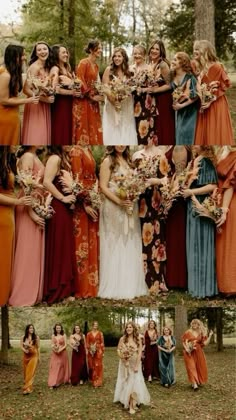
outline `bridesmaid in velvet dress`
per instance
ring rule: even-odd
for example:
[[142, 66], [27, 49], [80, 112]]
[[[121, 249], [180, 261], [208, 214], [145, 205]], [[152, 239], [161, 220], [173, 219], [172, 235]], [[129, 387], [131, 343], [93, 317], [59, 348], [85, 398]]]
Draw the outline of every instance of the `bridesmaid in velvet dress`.
[[74, 386], [78, 384], [82, 385], [88, 379], [88, 375], [86, 357], [86, 343], [84, 334], [83, 334], [79, 325], [75, 325], [73, 331], [72, 335], [70, 337], [69, 344], [72, 349], [71, 375], [71, 384]]
[[59, 387], [60, 385], [69, 383], [70, 379], [69, 362], [67, 351], [66, 349], [67, 345], [67, 339], [61, 324], [57, 323], [53, 329], [53, 334], [51, 339], [51, 343], [52, 351], [50, 358], [49, 370], [48, 385], [51, 389]]
[[148, 328], [146, 331], [144, 336], [145, 340], [145, 348], [144, 371], [144, 378], [151, 382], [153, 378], [159, 378], [159, 370], [158, 365], [159, 367], [158, 354], [158, 348], [157, 346], [158, 334], [155, 320], [150, 320], [148, 324]]
[[[75, 296], [84, 298], [95, 297], [97, 296], [98, 286], [98, 254], [99, 250], [98, 231], [98, 212], [92, 207], [90, 203], [79, 199], [76, 203], [73, 215], [75, 249], [77, 272], [75, 284]], [[74, 146], [71, 150], [70, 154], [71, 158], [71, 165], [73, 174], [77, 176], [79, 180], [83, 185], [85, 189], [92, 189], [96, 184], [96, 164], [90, 149], [89, 147]]]
[[45, 269], [44, 292], [44, 300], [48, 303], [53, 303], [74, 295], [74, 286], [76, 275], [75, 248], [74, 250], [72, 211], [70, 205], [75, 202], [76, 198], [73, 194], [65, 195], [63, 193], [60, 181], [61, 170], [71, 171], [68, 153], [60, 146], [52, 146], [49, 153], [50, 155], [47, 162], [45, 170], [44, 183], [45, 188], [54, 196], [51, 204], [55, 212], [52, 218], [47, 221], [46, 228]]
[[[9, 304], [13, 306], [30, 306], [42, 301], [43, 293], [44, 263], [44, 234], [45, 220], [36, 214], [31, 207], [27, 208], [24, 206], [17, 206], [16, 211], [16, 227], [15, 252], [11, 285], [11, 292], [9, 300]], [[44, 166], [37, 155], [37, 146], [23, 146], [18, 150], [17, 157], [18, 157], [17, 166], [18, 171], [30, 172], [39, 179], [38, 183], [42, 186], [44, 171]], [[19, 197], [24, 196], [23, 187], [19, 193]]]

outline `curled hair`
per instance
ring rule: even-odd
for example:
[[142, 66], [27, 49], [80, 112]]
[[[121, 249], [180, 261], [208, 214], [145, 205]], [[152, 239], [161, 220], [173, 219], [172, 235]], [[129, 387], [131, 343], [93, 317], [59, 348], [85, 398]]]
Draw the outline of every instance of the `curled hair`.
[[[201, 146], [198, 146], [197, 154], [209, 159], [210, 159], [214, 166], [216, 166], [217, 162], [216, 150], [215, 146], [199, 145]], [[194, 150], [194, 145], [193, 147], [193, 152]]]
[[23, 338], [23, 342], [25, 342], [25, 341], [29, 336], [29, 331], [30, 327], [33, 327], [34, 330], [32, 334], [32, 341], [33, 345], [35, 345], [37, 341], [37, 337], [35, 331], [34, 325], [32, 324], [28, 324], [25, 329], [25, 332]]
[[192, 73], [192, 69], [191, 62], [190, 58], [188, 54], [184, 52], [177, 52], [175, 55], [178, 60], [183, 71], [185, 71], [187, 73]]
[[61, 323], [56, 323], [53, 328], [53, 333], [56, 337], [57, 335], [56, 327], [59, 326], [61, 327], [61, 331], [60, 334], [63, 335], [64, 335], [64, 331]]
[[78, 323], [74, 325], [72, 334], [75, 334], [76, 332], [76, 330], [75, 330], [77, 326], [80, 328], [81, 340], [80, 340], [83, 344], [84, 342], [84, 340], [82, 331], [80, 326]]
[[156, 332], [158, 336], [157, 328], [157, 325], [155, 321], [154, 320], [150, 320], [148, 323], [148, 329], [150, 329], [150, 323], [154, 323], [154, 329]]
[[129, 59], [127, 54], [124, 48], [120, 47], [118, 47], [114, 49], [113, 52], [111, 59], [110, 72], [110, 77], [112, 80], [112, 75], [117, 76], [118, 72], [118, 66], [115, 65], [114, 61], [114, 57], [116, 53], [120, 53], [122, 55], [123, 59], [123, 61], [121, 65], [122, 72], [123, 72], [125, 76], [130, 77], [129, 64]]
[[203, 321], [198, 320], [200, 319], [195, 318], [194, 320], [193, 318], [190, 324], [191, 329], [192, 328], [192, 324], [195, 323], [199, 324], [198, 325], [198, 327], [200, 331], [203, 336], [206, 336], [207, 332], [207, 331], [202, 322]]
[[126, 323], [123, 338], [125, 343], [129, 342], [128, 341], [127, 327], [130, 325], [133, 327], [133, 337], [134, 341], [139, 348], [140, 342], [139, 332], [137, 326], [133, 321], [130, 321]]
[[149, 63], [150, 61], [150, 54], [153, 47], [157, 44], [159, 46], [160, 52], [160, 57], [157, 63], [157, 65], [161, 63], [161, 61], [162, 61], [166, 62], [170, 67], [170, 62], [167, 60], [166, 55], [166, 51], [165, 46], [162, 40], [155, 40], [151, 45], [148, 51]]
[[47, 149], [47, 154], [48, 158], [53, 155], [58, 155], [61, 160], [61, 165], [60, 163], [61, 169], [70, 170], [71, 170], [70, 157], [68, 152], [63, 146], [59, 145], [55, 146], [55, 145], [53, 146], [48, 146]]
[[172, 335], [172, 331], [168, 326], [164, 326], [162, 332], [163, 336], [164, 334], [164, 330], [167, 329], [168, 329], [170, 337]]
[[22, 58], [24, 51], [24, 50], [23, 46], [10, 44], [5, 48], [4, 60], [5, 66], [10, 75], [9, 91], [9, 95], [10, 97], [14, 97], [18, 95], [18, 94], [22, 89], [23, 82], [22, 81]]
[[63, 66], [69, 76], [71, 77], [71, 68], [69, 62], [67, 63], [63, 63], [63, 64], [62, 68], [59, 63], [59, 58], [60, 48], [65, 48], [69, 57], [69, 52], [66, 46], [65, 46], [61, 44], [56, 44], [51, 47], [52, 52], [52, 56], [51, 63], [52, 61], [52, 66], [57, 66], [59, 69], [60, 74], [63, 74]]
[[138, 45], [134, 45], [133, 49], [133, 54], [134, 52], [134, 50], [137, 49], [139, 50], [144, 57], [146, 56], [147, 52], [146, 48], [142, 45], [140, 44], [136, 44]]
[[88, 44], [84, 49], [84, 50], [87, 54], [91, 54], [89, 53], [93, 52], [97, 51], [98, 48], [100, 44], [101, 44], [99, 40], [95, 39], [96, 40], [90, 40]]
[[11, 152], [11, 147], [9, 146], [0, 146], [0, 186], [5, 190], [7, 190], [9, 186], [10, 172], [12, 172], [16, 175], [16, 159], [15, 154]]
[[207, 40], [198, 40], [194, 42], [194, 49], [198, 49], [200, 53], [200, 58], [197, 59], [198, 62], [200, 67], [200, 70], [204, 70], [207, 71], [211, 62], [217, 62], [218, 60], [217, 58], [215, 49], [213, 45]]
[[[106, 150], [103, 160], [107, 157], [109, 156], [110, 158], [111, 163], [110, 166], [111, 171], [112, 171], [116, 168], [115, 167], [119, 166], [119, 164], [117, 156], [117, 152], [115, 148], [115, 146], [108, 146], [107, 145]], [[130, 151], [129, 146], [126, 146], [125, 150], [123, 151], [122, 155], [129, 165], [130, 166], [132, 167], [133, 166], [130, 155]]]
[[52, 66], [52, 51], [49, 45], [44, 41], [41, 41], [36, 43], [32, 51], [29, 63], [29, 65], [33, 64], [34, 62], [38, 60], [38, 58], [36, 54], [36, 50], [38, 45], [42, 44], [47, 46], [49, 54], [47, 59], [45, 63], [45, 69], [51, 70], [50, 69]]

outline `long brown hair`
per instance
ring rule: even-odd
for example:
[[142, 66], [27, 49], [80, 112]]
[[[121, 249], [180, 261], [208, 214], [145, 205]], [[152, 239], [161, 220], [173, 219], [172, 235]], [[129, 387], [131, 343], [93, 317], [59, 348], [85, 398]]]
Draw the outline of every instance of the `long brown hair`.
[[123, 58], [123, 62], [121, 66], [122, 72], [123, 72], [125, 76], [130, 77], [129, 64], [129, 59], [127, 54], [124, 48], [120, 47], [118, 47], [114, 49], [111, 59], [112, 61], [110, 67], [110, 78], [112, 78], [112, 76], [117, 76], [118, 71], [118, 67], [115, 65], [114, 61], [114, 57], [116, 53], [121, 53], [121, 54]]
[[[115, 146], [107, 146], [106, 149], [105, 154], [102, 160], [102, 161], [107, 157], [109, 156], [110, 158], [111, 163], [110, 166], [111, 171], [112, 171], [116, 168], [115, 167], [119, 166], [119, 163], [117, 157], [117, 152], [115, 148]], [[130, 155], [130, 151], [129, 146], [126, 146], [125, 150], [123, 151], [122, 155], [129, 165], [131, 167], [133, 166], [132, 161]]]
[[127, 330], [128, 325], [131, 325], [133, 328], [133, 337], [134, 341], [137, 345], [139, 348], [140, 343], [140, 339], [138, 329], [136, 325], [133, 321], [130, 321], [126, 323], [123, 337], [124, 337], [124, 343], [127, 343], [128, 341], [128, 335], [126, 330]]
[[61, 161], [60, 165], [60, 169], [69, 170], [71, 170], [71, 168], [69, 152], [65, 150], [66, 149], [62, 146], [61, 145], [57, 146], [48, 146], [47, 149], [47, 156], [48, 158], [53, 155], [58, 155]]

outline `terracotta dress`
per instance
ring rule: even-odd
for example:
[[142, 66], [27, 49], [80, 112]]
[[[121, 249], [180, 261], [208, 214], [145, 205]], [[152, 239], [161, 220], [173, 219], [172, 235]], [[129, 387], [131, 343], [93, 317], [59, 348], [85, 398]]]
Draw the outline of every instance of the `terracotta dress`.
[[86, 339], [86, 344], [88, 351], [88, 360], [89, 378], [95, 388], [96, 387], [102, 386], [103, 382], [103, 365], [104, 343], [103, 333], [99, 331], [94, 335], [92, 331], [87, 334]]
[[[65, 348], [62, 352], [58, 353], [52, 351], [50, 358], [49, 370], [48, 385], [50, 387], [56, 387], [62, 384], [64, 384], [69, 383], [70, 379], [69, 365], [69, 361], [67, 351]], [[52, 343], [52, 344], [57, 345], [58, 343], [59, 347], [63, 347], [65, 344], [65, 338], [62, 336], [58, 341], [55, 336], [54, 338], [53, 336]]]
[[[38, 367], [39, 358], [39, 354], [37, 344], [30, 344], [29, 351], [29, 353], [23, 353], [23, 364], [24, 378], [24, 382], [23, 391], [32, 392], [33, 388], [33, 384], [35, 376], [37, 365]], [[27, 341], [26, 344], [28, 344]]]
[[[12, 267], [13, 263], [14, 247], [15, 223], [14, 212], [14, 206], [9, 206], [0, 204], [0, 306], [3, 306], [7, 304], [10, 292], [11, 282]], [[14, 177], [13, 173], [9, 173], [9, 185], [7, 190], [3, 189], [0, 184], [0, 194], [2, 194], [14, 198]]]
[[[54, 197], [51, 204], [55, 212], [52, 218], [47, 221], [46, 230], [45, 263], [44, 294], [44, 300], [48, 303], [52, 303], [57, 302], [65, 298], [73, 295], [75, 290], [76, 269], [74, 239], [73, 236], [73, 218], [72, 211], [69, 204], [65, 204]], [[59, 176], [55, 176], [54, 183], [57, 189], [62, 193], [61, 185], [59, 181]]]
[[84, 96], [83, 98], [74, 98], [73, 105], [73, 136], [72, 143], [75, 144], [85, 145], [92, 144], [96, 145], [103, 144], [102, 135], [102, 126], [99, 107], [99, 103], [90, 99], [93, 95], [95, 91], [94, 90], [93, 83], [97, 81], [99, 76], [99, 69], [97, 64], [92, 64], [88, 58], [86, 58], [81, 60], [77, 68], [77, 76], [82, 82], [82, 92]]
[[224, 92], [230, 87], [230, 80], [224, 69], [223, 65], [219, 63], [215, 63], [210, 66], [207, 74], [204, 75], [201, 79], [201, 83], [205, 83], [208, 85], [212, 82], [219, 82], [218, 90], [213, 94], [217, 96], [217, 100], [212, 103], [209, 108], [200, 113], [198, 113], [195, 137], [195, 144], [204, 145], [227, 145], [234, 144], [232, 124], [227, 99]]
[[[98, 222], [94, 222], [85, 211], [83, 206], [84, 202], [83, 199], [78, 199], [75, 208], [73, 215], [75, 249], [75, 254], [77, 269], [77, 273], [75, 283], [75, 296], [85, 298], [97, 296], [98, 284], [98, 258], [99, 250], [98, 227]], [[96, 184], [96, 173], [95, 175], [96, 164], [92, 154], [89, 150], [85, 152], [82, 147], [74, 146], [71, 151], [71, 160], [72, 172], [77, 175], [79, 180], [86, 189], [91, 189]]]
[[144, 376], [146, 380], [151, 374], [152, 378], [159, 378], [159, 367], [158, 352], [158, 348], [156, 343], [158, 338], [157, 333], [155, 337], [155, 342], [152, 341], [149, 335], [148, 331], [146, 331], [145, 334], [145, 356], [143, 365], [144, 367]]
[[[15, 145], [19, 144], [20, 140], [20, 123], [19, 106], [5, 106], [0, 104], [0, 145]], [[0, 75], [7, 70], [3, 67], [0, 67]]]
[[[79, 345], [77, 345], [77, 350], [72, 350], [71, 374], [71, 384], [74, 386], [78, 384], [82, 379], [83, 382], [88, 379], [88, 375], [86, 357], [85, 343], [84, 343], [83, 339], [79, 341]], [[76, 344], [76, 339], [75, 342]]]
[[[11, 292], [9, 300], [9, 305], [14, 306], [30, 306], [42, 301], [43, 293], [44, 265], [44, 259], [45, 237], [44, 230], [39, 227], [31, 218], [28, 213], [28, 207], [22, 206], [16, 206], [16, 231], [15, 254], [14, 261], [11, 284]], [[33, 175], [40, 176], [39, 182], [42, 183], [44, 171], [44, 166], [37, 157], [34, 157], [33, 170]], [[24, 191], [20, 191], [20, 196], [24, 195]]]
[[194, 345], [195, 349], [189, 354], [184, 349], [183, 353], [185, 365], [187, 372], [188, 378], [190, 383], [197, 383], [198, 385], [206, 383], [208, 379], [208, 375], [207, 366], [205, 355], [203, 351], [204, 341], [207, 338], [200, 335], [196, 337], [192, 334], [190, 330], [187, 330], [182, 337], [182, 341], [186, 343], [186, 340]]
[[236, 260], [235, 256], [236, 250], [235, 240], [236, 236], [236, 152], [231, 152], [227, 157], [218, 164], [217, 169], [219, 180], [219, 185], [222, 190], [222, 195], [226, 189], [232, 187], [234, 188], [233, 196], [230, 203], [229, 210], [226, 221], [221, 227], [221, 231], [216, 236], [216, 265], [218, 288], [221, 293], [230, 294], [236, 294]]

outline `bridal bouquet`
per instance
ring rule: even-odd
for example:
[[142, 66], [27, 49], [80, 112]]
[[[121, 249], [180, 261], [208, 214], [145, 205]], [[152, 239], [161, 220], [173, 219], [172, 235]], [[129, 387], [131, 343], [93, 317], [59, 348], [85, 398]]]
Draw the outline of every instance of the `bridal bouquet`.
[[45, 192], [41, 193], [40, 191], [35, 191], [32, 196], [33, 200], [32, 207], [35, 213], [42, 218], [47, 220], [51, 218], [55, 212], [51, 204], [53, 197], [51, 193]]
[[41, 178], [41, 174], [37, 173], [38, 174], [33, 174], [32, 170], [19, 170], [16, 176], [16, 180], [22, 187], [24, 191], [25, 195], [31, 195], [32, 191], [36, 188], [40, 188], [43, 189], [43, 186], [39, 182]]
[[120, 199], [125, 200], [130, 200], [132, 203], [130, 207], [126, 210], [128, 215], [132, 215], [133, 213], [134, 208], [134, 204], [138, 199], [141, 194], [145, 191], [145, 183], [142, 176], [140, 176], [139, 172], [136, 170], [132, 170], [130, 169], [129, 173], [127, 175], [123, 176], [117, 176], [115, 179], [117, 187], [116, 194]]
[[[218, 90], [219, 86], [220, 83], [217, 81], [213, 81], [209, 84], [203, 83], [198, 87], [198, 93], [201, 101], [201, 105], [203, 106], [215, 100], [216, 99], [216, 95], [214, 93]], [[204, 112], [204, 108], [203, 110], [201, 107], [200, 112]]]
[[100, 95], [106, 95], [113, 99], [115, 110], [118, 112], [122, 111], [121, 110], [123, 100], [124, 101], [131, 95], [132, 89], [126, 82], [121, 82], [117, 77], [113, 76], [112, 80], [107, 84], [103, 84], [99, 82], [95, 82], [95, 84], [94, 85]]
[[47, 96], [51, 96], [55, 94], [55, 90], [51, 85], [49, 77], [47, 77], [44, 79], [43, 79], [38, 76], [34, 76], [29, 73], [27, 76], [27, 80], [33, 91], [36, 96], [38, 95]]
[[123, 360], [125, 365], [128, 366], [129, 364], [129, 359], [133, 356], [135, 352], [135, 348], [131, 344], [125, 343], [124, 342], [119, 346], [118, 351], [118, 353], [119, 357]]
[[97, 351], [97, 347], [95, 342], [94, 344], [90, 344], [89, 349], [89, 353], [90, 353], [92, 357], [94, 357]]
[[185, 342], [185, 346], [187, 350], [186, 350], [188, 354], [191, 354], [195, 349], [196, 351], [196, 340], [191, 341], [187, 340]]
[[215, 189], [211, 195], [205, 198], [203, 202], [201, 204], [198, 200], [194, 194], [192, 197], [193, 207], [197, 215], [204, 217], [207, 217], [211, 219], [216, 223], [218, 222], [221, 217], [223, 213], [222, 209], [219, 205], [221, 201], [221, 195], [219, 192], [218, 188], [215, 188]]

